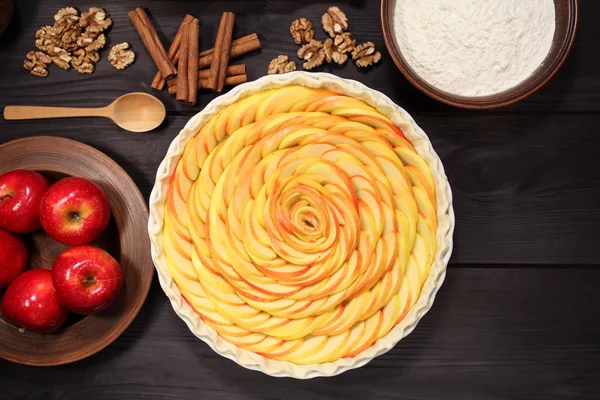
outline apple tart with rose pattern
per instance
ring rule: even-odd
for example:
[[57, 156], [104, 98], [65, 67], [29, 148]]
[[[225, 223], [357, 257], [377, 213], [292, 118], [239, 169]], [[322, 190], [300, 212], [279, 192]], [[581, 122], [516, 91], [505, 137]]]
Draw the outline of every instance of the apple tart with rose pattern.
[[386, 117], [362, 101], [330, 91], [291, 86], [257, 93], [229, 105], [212, 118], [187, 145], [170, 181], [164, 216], [164, 247], [169, 271], [184, 297], [196, 313], [226, 341], [267, 358], [302, 364], [324, 363], [359, 354], [385, 335], [404, 318], [418, 298], [435, 256], [437, 223], [435, 183], [429, 168], [400, 130]]

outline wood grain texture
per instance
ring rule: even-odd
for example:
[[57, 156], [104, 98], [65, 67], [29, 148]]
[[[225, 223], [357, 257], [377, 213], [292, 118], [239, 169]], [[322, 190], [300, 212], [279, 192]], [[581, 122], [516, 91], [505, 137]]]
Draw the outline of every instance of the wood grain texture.
[[[35, 30], [52, 21], [52, 15], [64, 4], [55, 0], [21, 0], [17, 2], [13, 25], [0, 40], [0, 51], [3, 57], [0, 66], [0, 76], [12, 78], [0, 81], [0, 108], [9, 104], [30, 104], [53, 105], [56, 100], [79, 103], [84, 95], [94, 89], [89, 106], [99, 106], [108, 103], [118, 95], [132, 91], [151, 91], [149, 86], [156, 71], [152, 66], [152, 61], [128, 19], [127, 11], [136, 6], [147, 6], [160, 38], [169, 46], [175, 35], [182, 19], [188, 13], [200, 18], [200, 48], [204, 50], [213, 46], [220, 16], [223, 11], [234, 11], [237, 16], [234, 38], [259, 31], [263, 49], [235, 59], [235, 63], [247, 63], [250, 80], [264, 75], [270, 60], [280, 54], [294, 55], [298, 47], [293, 42], [289, 33], [289, 26], [292, 20], [301, 16], [308, 18], [317, 26], [316, 37], [323, 40], [326, 34], [318, 28], [321, 14], [332, 3], [323, 1], [271, 0], [183, 1], [161, 0], [146, 4], [135, 1], [105, 0], [102, 5], [109, 13], [114, 22], [107, 36], [109, 41], [94, 74], [89, 76], [52, 67], [50, 76], [44, 79], [31, 76], [22, 66], [25, 54], [34, 48]], [[580, 24], [573, 50], [563, 67], [547, 85], [533, 96], [518, 104], [494, 112], [498, 113], [532, 111], [541, 112], [552, 115], [558, 113], [600, 113], [600, 81], [596, 78], [600, 67], [600, 57], [590, 56], [597, 54], [597, 40], [600, 23], [600, 2], [593, 0], [580, 0]], [[337, 3], [347, 11], [353, 36], [360, 42], [372, 40], [383, 55], [381, 63], [373, 69], [360, 70], [353, 65], [320, 67], [319, 71], [330, 72], [342, 77], [359, 80], [378, 90], [382, 91], [413, 114], [435, 112], [454, 115], [471, 112], [456, 110], [430, 99], [411, 85], [396, 68], [385, 47], [379, 17], [380, 4], [376, 1], [356, 0]], [[136, 53], [136, 62], [124, 71], [116, 72], [106, 59], [109, 46], [128, 40]], [[203, 108], [216, 94], [203, 90], [195, 107], [180, 105], [164, 91], [161, 96], [170, 111], [178, 111], [190, 114]], [[91, 5], [88, 1], [77, 0], [69, 3], [84, 10]]]
[[301, 381], [271, 378], [257, 372], [246, 370], [217, 355], [205, 344], [196, 339], [176, 315], [156, 282], [140, 315], [122, 337], [102, 352], [75, 364], [41, 370], [0, 361], [0, 399], [179, 399], [243, 400], [252, 399], [286, 400], [293, 399], [329, 400], [334, 399], [462, 400], [503, 399], [590, 400], [600, 397], [600, 314], [598, 308], [591, 310], [600, 282], [600, 271], [573, 269], [454, 268], [450, 270], [434, 306], [415, 330], [392, 350], [364, 367], [332, 378]]
[[[197, 340], [173, 311], [156, 280], [139, 316], [120, 338], [99, 354], [71, 365], [41, 369], [0, 361], [0, 399], [288, 399], [462, 399], [600, 399], [600, 306], [596, 300], [600, 277], [600, 210], [600, 167], [598, 160], [600, 113], [600, 57], [596, 57], [600, 24], [600, 1], [580, 0], [581, 21], [573, 50], [562, 69], [544, 88], [519, 104], [489, 112], [457, 110], [429, 99], [404, 79], [385, 50], [379, 22], [379, 1], [354, 0], [335, 3], [348, 13], [352, 32], [359, 41], [372, 40], [383, 54], [383, 61], [373, 69], [359, 70], [353, 65], [324, 67], [320, 70], [362, 82], [382, 92], [411, 113], [428, 134], [443, 161], [454, 192], [457, 221], [453, 262], [434, 306], [413, 333], [387, 354], [360, 369], [334, 378], [305, 382], [270, 378], [234, 365]], [[263, 48], [234, 60], [247, 65], [249, 80], [263, 76], [270, 60], [281, 53], [293, 56], [297, 49], [288, 31], [292, 19], [305, 16], [318, 27], [321, 13], [333, 3], [320, 0], [225, 0], [221, 1], [161, 0], [150, 2], [106, 0], [102, 3], [114, 21], [107, 47], [128, 40], [138, 60], [126, 70], [118, 72], [106, 61], [106, 49], [94, 75], [85, 76], [52, 68], [47, 79], [32, 78], [22, 67], [23, 56], [33, 48], [35, 30], [49, 23], [57, 9], [66, 5], [56, 0], [19, 0], [14, 21], [0, 41], [0, 108], [10, 104], [104, 106], [125, 92], [140, 91], [155, 93], [149, 86], [156, 69], [127, 18], [127, 11], [139, 6], [149, 7], [150, 16], [164, 45], [168, 47], [186, 13], [200, 18], [202, 51], [212, 46], [222, 11], [236, 12], [235, 39], [258, 30]], [[55, 121], [7, 122], [0, 118], [0, 144], [19, 137], [53, 134], [82, 141], [106, 153], [126, 170], [148, 199], [159, 165], [171, 141], [193, 115], [217, 95], [200, 90], [196, 107], [181, 105], [164, 91], [156, 94], [166, 103], [168, 118], [156, 131], [142, 135], [123, 132], [109, 121], [90, 119]], [[77, 0], [70, 3], [81, 9], [94, 4]], [[316, 36], [322, 40], [326, 35], [317, 28]]]
[[[597, 162], [600, 139], [596, 127], [600, 125], [600, 116], [500, 116], [475, 113], [468, 116], [415, 115], [417, 123], [427, 132], [444, 164], [453, 192], [456, 215], [455, 245], [452, 261], [456, 263], [557, 264], [596, 264], [600, 262], [600, 247], [596, 245], [600, 240], [600, 166]], [[98, 119], [49, 120], [42, 122], [8, 122], [0, 120], [0, 142], [24, 136], [54, 133], [90, 144], [104, 152], [124, 167], [148, 200], [158, 168], [171, 142], [188, 121], [190, 117], [170, 114], [158, 130], [144, 134], [127, 133], [119, 130], [109, 121]]]
[[[46, 335], [30, 331], [21, 332], [0, 318], [0, 357], [24, 364], [42, 366], [65, 364], [82, 359], [101, 350], [117, 338], [129, 325], [140, 309], [147, 295], [154, 272], [150, 255], [150, 244], [148, 238], [139, 234], [144, 234], [147, 224], [148, 212], [145, 202], [132, 181], [120, 167], [102, 153], [81, 143], [54, 137], [20, 139], [0, 146], [0, 174], [15, 169], [28, 169], [47, 174], [51, 177], [74, 176], [90, 179], [101, 187], [106, 194], [111, 206], [111, 213], [118, 229], [112, 231], [112, 253], [119, 261], [123, 272], [124, 284], [115, 302], [103, 312], [78, 319], [71, 324], [67, 324], [56, 332]], [[49, 259], [65, 247], [52, 245], [42, 233], [31, 236], [33, 255], [30, 266], [51, 269], [53, 261]]]

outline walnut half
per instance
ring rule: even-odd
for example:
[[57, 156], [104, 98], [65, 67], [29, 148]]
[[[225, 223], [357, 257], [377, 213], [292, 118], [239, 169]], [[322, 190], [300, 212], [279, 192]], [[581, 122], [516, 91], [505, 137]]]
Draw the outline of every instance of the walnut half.
[[134, 62], [135, 58], [135, 53], [129, 49], [129, 45], [127, 42], [123, 42], [112, 47], [109, 53], [108, 58], [109, 62], [118, 70], [122, 70]]
[[290, 27], [290, 33], [291, 33], [295, 43], [300, 45], [302, 44], [309, 43], [314, 37], [314, 32], [312, 28], [312, 23], [305, 18], [300, 18], [293, 21]]
[[296, 63], [293, 61], [289, 61], [288, 55], [281, 55], [271, 61], [268, 67], [268, 74], [281, 74], [294, 71], [296, 70]]
[[348, 28], [348, 22], [347, 17], [343, 11], [337, 6], [332, 6], [327, 9], [326, 13], [322, 15], [322, 22], [323, 28], [333, 39], [338, 34], [344, 33]]
[[24, 68], [28, 70], [32, 75], [42, 77], [46, 77], [49, 73], [46, 68], [52, 62], [49, 56], [41, 52], [37, 51], [31, 51], [26, 55], [26, 59], [24, 62]]
[[302, 66], [307, 70], [312, 70], [312, 69], [322, 65], [326, 57], [325, 52], [323, 48], [323, 45], [320, 41], [312, 39], [308, 44], [306, 44], [298, 50], [298, 57], [306, 61]]
[[336, 36], [334, 40], [330, 38], [325, 41], [324, 45], [324, 49], [327, 61], [328, 63], [334, 62], [340, 65], [344, 64], [348, 58], [348, 53], [350, 53], [354, 50], [356, 42], [348, 31], [344, 33]]
[[356, 47], [352, 53], [352, 57], [358, 67], [366, 67], [377, 63], [381, 60], [381, 56], [380, 52], [376, 52], [373, 42], [366, 42]]
[[95, 68], [95, 64], [99, 59], [99, 54], [96, 52], [86, 52], [82, 47], [73, 53], [73, 59], [71, 60], [71, 64], [76, 71], [83, 74], [90, 74], [94, 72]]

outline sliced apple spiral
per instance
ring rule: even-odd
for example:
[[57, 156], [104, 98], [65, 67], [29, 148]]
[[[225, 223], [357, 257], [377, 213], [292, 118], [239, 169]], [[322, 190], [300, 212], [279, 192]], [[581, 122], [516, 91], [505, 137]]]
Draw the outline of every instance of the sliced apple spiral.
[[357, 355], [385, 335], [405, 316], [417, 299], [435, 256], [437, 223], [435, 185], [428, 165], [391, 121], [364, 102], [328, 91], [292, 86], [249, 96], [225, 108], [208, 122], [188, 144], [172, 176], [167, 197], [164, 225], [164, 246], [170, 273], [189, 304], [222, 338], [242, 348], [270, 358], [301, 364], [323, 363]]

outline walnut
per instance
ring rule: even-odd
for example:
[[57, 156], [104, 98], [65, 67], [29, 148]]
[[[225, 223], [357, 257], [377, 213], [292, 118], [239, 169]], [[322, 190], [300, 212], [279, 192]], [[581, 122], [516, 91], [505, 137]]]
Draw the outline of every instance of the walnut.
[[105, 20], [100, 24], [95, 24], [93, 21], [91, 25], [86, 28], [86, 32], [93, 33], [97, 34], [102, 32], [109, 28], [112, 24], [112, 20], [110, 18]]
[[329, 38], [324, 42], [323, 48], [327, 62], [329, 63], [334, 62], [340, 65], [344, 64], [348, 58], [348, 54], [339, 52], [337, 48], [334, 44], [333, 39]]
[[70, 67], [70, 63], [72, 59], [73, 58], [69, 55], [63, 52], [63, 54], [52, 56], [50, 57], [53, 63], [59, 67], [67, 71]]
[[337, 48], [340, 53], [351, 53], [355, 48], [356, 44], [356, 40], [353, 39], [351, 33], [347, 32], [335, 36], [334, 40], [334, 44]]
[[376, 52], [373, 42], [366, 42], [356, 47], [352, 53], [353, 60], [356, 60], [356, 65], [359, 67], [366, 67], [379, 62], [381, 58], [380, 52]]
[[95, 62], [92, 60], [100, 56], [97, 52], [86, 52], [84, 48], [80, 48], [73, 53], [73, 58], [71, 62], [73, 66], [79, 66], [83, 64], [85, 62]]
[[49, 55], [48, 62], [52, 62], [61, 68], [68, 69], [72, 66], [80, 73], [90, 73], [94, 71], [95, 65], [100, 59], [98, 51], [105, 46], [107, 39], [102, 32], [112, 25], [112, 20], [106, 17], [106, 12], [103, 8], [92, 7], [80, 17], [76, 9], [72, 7], [66, 7], [59, 10], [54, 17], [54, 26], [42, 26], [36, 33], [36, 47]]
[[285, 55], [281, 55], [271, 61], [268, 67], [268, 74], [281, 74], [294, 71], [296, 70], [296, 65], [294, 61], [289, 61], [289, 57]]
[[76, 66], [74, 66], [74, 69], [78, 72], [84, 74], [91, 74], [94, 72], [95, 68], [95, 63], [86, 61], [81, 64], [82, 65]]
[[109, 62], [117, 69], [122, 70], [134, 62], [135, 58], [135, 53], [129, 49], [129, 45], [127, 42], [123, 42], [112, 47], [109, 53], [108, 58]]
[[289, 31], [292, 35], [295, 43], [300, 45], [301, 44], [309, 43], [314, 37], [314, 32], [312, 28], [312, 23], [305, 18], [301, 18], [293, 21]]
[[99, 54], [96, 52], [86, 52], [82, 47], [73, 53], [73, 58], [71, 63], [76, 71], [81, 73], [90, 74], [95, 71], [95, 62], [99, 61]]
[[51, 36], [52, 26], [43, 26], [37, 31], [36, 32], [36, 39], [45, 39]]
[[97, 51], [101, 49], [105, 46], [106, 42], [106, 38], [104, 34], [100, 34], [95, 40], [85, 47], [85, 51], [88, 52]]
[[36, 39], [35, 44], [35, 45], [38, 49], [42, 51], [46, 51], [47, 48], [54, 45], [52, 40], [51, 39], [39, 38], [41, 39]]
[[345, 32], [345, 33], [335, 36], [335, 40], [330, 38], [325, 41], [324, 45], [324, 49], [326, 57], [328, 63], [334, 62], [341, 65], [345, 63], [349, 59], [348, 53], [351, 53], [354, 49], [356, 41], [354, 40], [349, 32]]
[[86, 50], [87, 57], [90, 61], [94, 63], [98, 63], [100, 60], [100, 56], [99, 52], [95, 51], [88, 51]]
[[26, 56], [26, 60], [24, 62], [24, 68], [28, 70], [32, 75], [41, 77], [45, 77], [49, 74], [46, 68], [51, 61], [49, 56], [41, 52], [30, 51]]
[[79, 19], [78, 13], [76, 9], [72, 7], [67, 7], [60, 9], [54, 17], [55, 22], [77, 22]]
[[303, 65], [304, 69], [310, 70], [323, 64], [326, 56], [323, 48], [323, 44], [319, 41], [313, 39], [307, 44], [301, 47], [298, 51], [298, 57], [303, 59], [306, 61]]
[[105, 20], [106, 16], [106, 12], [103, 8], [95, 7], [90, 7], [88, 12], [83, 12], [79, 21], [80, 25], [84, 28], [90, 25], [94, 20], [96, 23], [100, 23]]
[[50, 56], [54, 56], [67, 55], [69, 54], [66, 50], [58, 46], [52, 45], [53, 44], [46, 46], [45, 50]]
[[60, 46], [66, 49], [70, 47], [72, 51], [77, 48], [77, 40], [81, 34], [81, 30], [75, 25], [64, 31], [64, 32], [60, 37]]
[[322, 17], [322, 21], [323, 29], [329, 34], [331, 38], [335, 38], [336, 34], [340, 34], [346, 31], [348, 28], [347, 16], [345, 14], [338, 6], [334, 6], [328, 8], [326, 12]]
[[36, 65], [30, 72], [32, 75], [40, 77], [47, 77], [49, 73], [46, 68], [43, 67], [39, 65]]
[[59, 43], [58, 39], [54, 37], [53, 27], [49, 26], [44, 26], [39, 29], [36, 33], [36, 38], [35, 45], [39, 50], [46, 51], [46, 48], [51, 45], [58, 45]]
[[84, 32], [78, 37], [77, 41], [77, 45], [84, 48], [90, 45], [95, 41], [98, 36], [96, 33]]
[[86, 12], [82, 13], [80, 21], [80, 25], [84, 28], [86, 32], [98, 34], [104, 31], [109, 28], [112, 24], [112, 20], [110, 18], [106, 18], [106, 13], [104, 9], [96, 7], [92, 7]]

